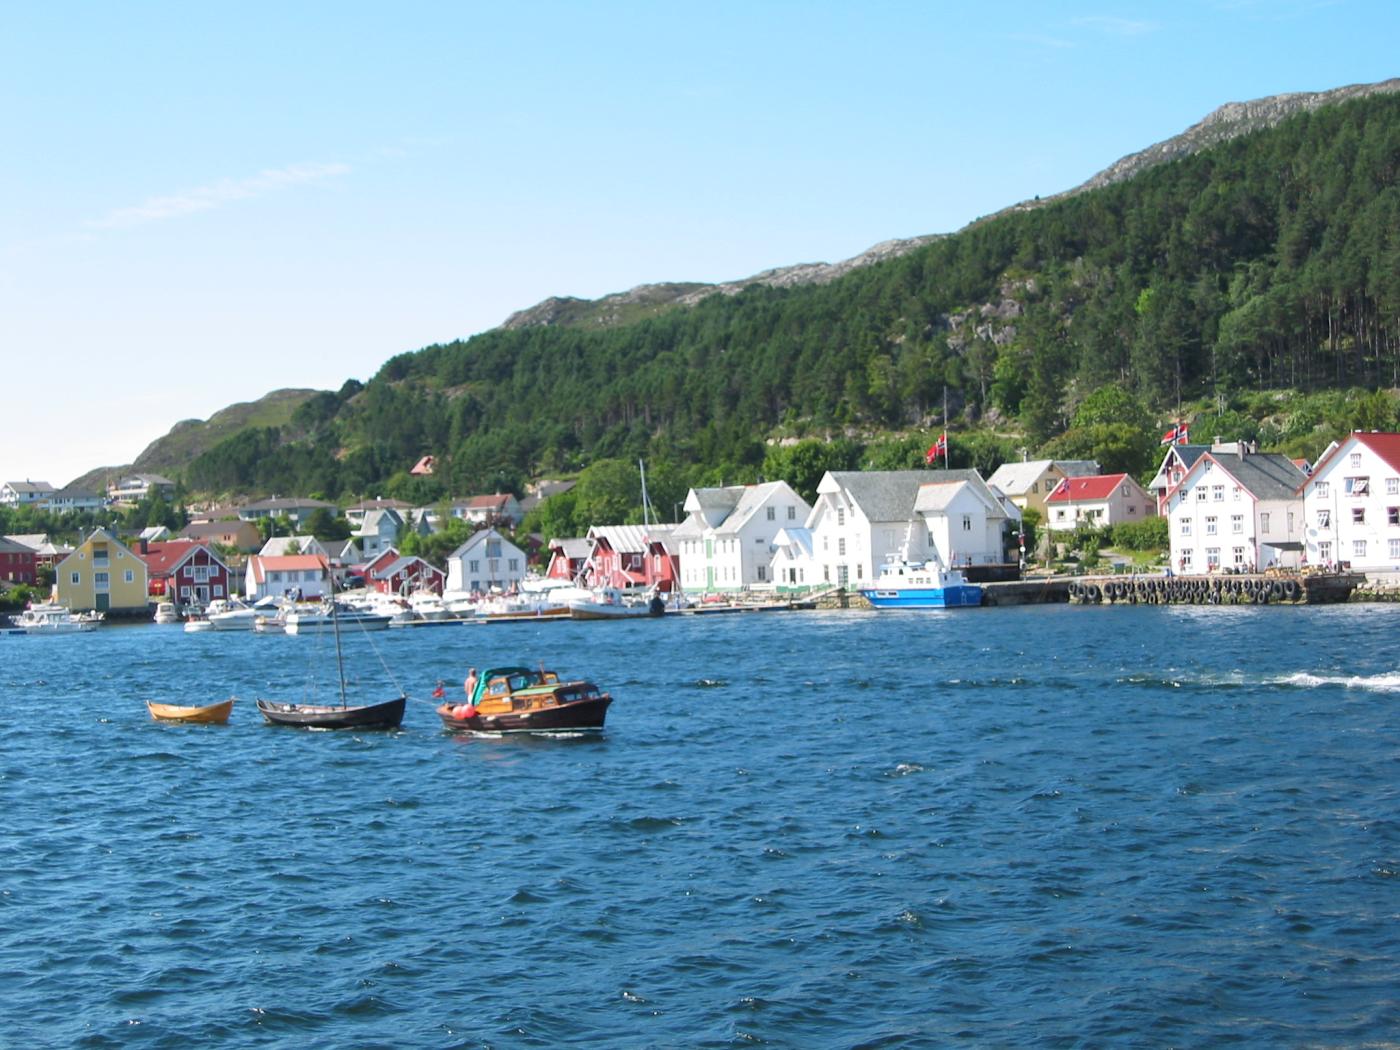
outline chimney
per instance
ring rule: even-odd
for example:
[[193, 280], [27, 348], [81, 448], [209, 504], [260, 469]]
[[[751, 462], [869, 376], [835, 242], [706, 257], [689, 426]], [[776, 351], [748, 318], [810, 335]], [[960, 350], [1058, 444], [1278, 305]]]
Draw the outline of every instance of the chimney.
[[148, 554], [148, 550], [149, 544], [146, 538], [142, 537], [139, 542], [140, 555], [144, 556]]

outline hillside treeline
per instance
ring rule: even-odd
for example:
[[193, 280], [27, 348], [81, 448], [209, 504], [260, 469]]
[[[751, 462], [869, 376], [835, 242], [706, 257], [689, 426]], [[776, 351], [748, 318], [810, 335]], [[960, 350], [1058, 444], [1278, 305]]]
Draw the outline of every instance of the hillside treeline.
[[[195, 460], [184, 476], [190, 490], [349, 494], [416, 486], [420, 498], [500, 487], [518, 489], [527, 476], [575, 471], [602, 457], [686, 465], [694, 483], [746, 480], [761, 471], [768, 436], [895, 432], [942, 424], [944, 396], [962, 422], [993, 421], [1035, 450], [1064, 432], [1090, 394], [1112, 384], [1160, 419], [1184, 401], [1211, 395], [1221, 407], [1251, 391], [1286, 388], [1302, 391], [1400, 385], [1400, 99], [1391, 95], [1323, 109], [1152, 170], [1118, 185], [988, 219], [900, 258], [860, 270], [823, 287], [757, 288], [617, 328], [543, 327], [490, 333], [393, 357], [368, 384], [352, 383], [303, 404], [288, 426], [242, 432]], [[410, 483], [404, 471], [426, 452], [438, 456], [438, 474]]]

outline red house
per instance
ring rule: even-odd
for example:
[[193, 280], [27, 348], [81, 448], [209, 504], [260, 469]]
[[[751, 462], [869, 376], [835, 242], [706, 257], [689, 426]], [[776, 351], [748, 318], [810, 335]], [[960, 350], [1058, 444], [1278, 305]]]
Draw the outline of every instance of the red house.
[[137, 555], [148, 565], [148, 594], [153, 600], [173, 602], [180, 605], [205, 605], [213, 599], [229, 597], [232, 575], [227, 565], [204, 543], [187, 540], [142, 543]]
[[622, 589], [654, 590], [660, 593], [668, 593], [679, 588], [679, 555], [669, 547], [671, 525], [645, 526], [597, 526], [590, 528], [587, 538], [591, 547], [584, 575], [585, 580], [592, 586], [607, 586]]
[[15, 583], [32, 584], [36, 582], [37, 564], [37, 553], [34, 549], [0, 536], [0, 580]]
[[363, 567], [364, 577], [367, 586], [381, 593], [392, 595], [404, 595], [417, 591], [429, 591], [441, 595], [445, 584], [445, 574], [420, 557], [400, 555], [395, 548], [390, 547]]
[[592, 547], [591, 542], [585, 538], [552, 539], [548, 545], [550, 556], [545, 575], [549, 578], [570, 581], [578, 580], [587, 568]]

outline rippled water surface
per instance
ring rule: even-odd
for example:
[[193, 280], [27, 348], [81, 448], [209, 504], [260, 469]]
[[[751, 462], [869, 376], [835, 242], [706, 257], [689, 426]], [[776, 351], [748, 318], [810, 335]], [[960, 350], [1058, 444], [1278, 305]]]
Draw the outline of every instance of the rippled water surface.
[[[1323, 608], [1040, 608], [928, 613], [770, 613], [619, 623], [501, 625], [397, 631], [347, 643], [356, 675], [382, 682], [379, 656], [414, 698], [400, 733], [314, 733], [263, 726], [251, 702], [260, 694], [300, 700], [312, 669], [326, 687], [328, 643], [312, 638], [185, 634], [176, 627], [105, 627], [92, 636], [0, 637], [0, 1044], [19, 1046], [349, 1046], [902, 1047], [946, 1045], [1350, 1045], [1394, 1039], [1400, 1028], [1400, 607]], [[601, 739], [458, 738], [441, 733], [427, 697], [436, 678], [459, 683], [467, 665], [520, 660], [595, 679], [616, 697]], [[228, 727], [162, 726], [147, 718], [144, 699], [199, 702], [238, 695]]]

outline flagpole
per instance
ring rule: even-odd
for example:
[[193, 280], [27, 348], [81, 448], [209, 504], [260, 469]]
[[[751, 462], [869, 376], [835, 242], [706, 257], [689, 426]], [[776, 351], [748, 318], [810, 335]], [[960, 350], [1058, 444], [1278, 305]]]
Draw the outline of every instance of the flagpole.
[[943, 393], [943, 448], [945, 464], [945, 471], [949, 469], [949, 444], [947, 436], [948, 431], [947, 387], [945, 383]]

